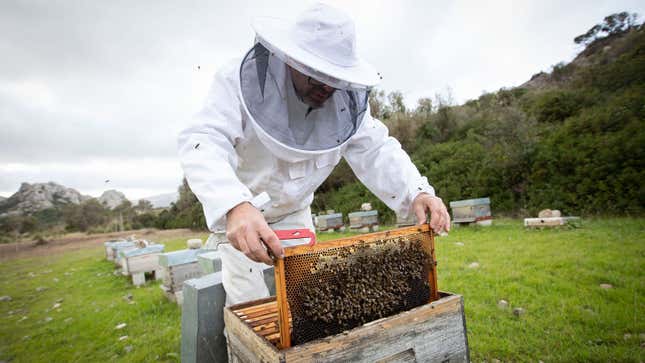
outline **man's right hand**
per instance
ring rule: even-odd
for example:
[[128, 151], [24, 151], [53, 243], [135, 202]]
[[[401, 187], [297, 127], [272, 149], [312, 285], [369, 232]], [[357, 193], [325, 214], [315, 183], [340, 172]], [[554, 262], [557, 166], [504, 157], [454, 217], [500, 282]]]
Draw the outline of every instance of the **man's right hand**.
[[254, 206], [247, 202], [243, 202], [230, 210], [227, 214], [227, 238], [235, 248], [242, 252], [250, 259], [254, 261], [272, 265], [273, 263], [267, 252], [268, 247], [276, 257], [282, 258], [284, 253], [280, 241], [275, 233], [268, 225], [264, 217]]

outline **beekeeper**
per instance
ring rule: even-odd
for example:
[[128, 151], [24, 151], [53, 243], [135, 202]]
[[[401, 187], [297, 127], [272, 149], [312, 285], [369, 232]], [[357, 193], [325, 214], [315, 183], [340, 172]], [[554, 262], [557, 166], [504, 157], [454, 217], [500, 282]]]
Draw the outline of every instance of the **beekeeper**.
[[244, 57], [226, 65], [216, 74], [202, 110], [194, 117], [193, 124], [180, 133], [178, 145], [182, 166], [191, 189], [202, 203], [207, 224], [212, 231], [225, 229], [229, 244], [220, 245], [223, 284], [227, 294], [227, 305], [268, 296], [262, 273], [267, 264], [272, 264], [267, 248], [277, 257], [283, 254], [282, 246], [272, 229], [303, 228], [314, 230], [310, 209], [314, 194], [343, 156], [360, 180], [389, 207], [403, 217], [414, 213], [419, 223], [426, 223], [426, 211], [431, 213], [430, 225], [437, 232], [450, 230], [450, 218], [445, 206], [425, 177], [421, 176], [397, 140], [389, 136], [387, 126], [370, 115], [368, 100], [369, 89], [380, 81], [380, 77], [374, 68], [357, 55], [353, 20], [340, 10], [324, 4], [317, 4], [306, 11], [294, 22], [273, 18], [257, 18], [252, 25], [256, 35], [256, 42]]

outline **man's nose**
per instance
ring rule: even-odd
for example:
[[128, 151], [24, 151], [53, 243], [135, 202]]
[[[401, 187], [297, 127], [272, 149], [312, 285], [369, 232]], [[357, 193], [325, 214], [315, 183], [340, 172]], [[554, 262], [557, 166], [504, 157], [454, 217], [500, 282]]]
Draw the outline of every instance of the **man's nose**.
[[331, 93], [336, 89], [330, 86], [325, 84], [326, 85], [322, 85], [323, 91], [324, 89], [327, 93]]

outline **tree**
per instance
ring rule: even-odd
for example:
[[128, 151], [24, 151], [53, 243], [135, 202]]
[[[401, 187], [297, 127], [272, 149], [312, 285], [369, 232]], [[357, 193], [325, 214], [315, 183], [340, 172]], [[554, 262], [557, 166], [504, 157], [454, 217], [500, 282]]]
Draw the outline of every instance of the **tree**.
[[432, 113], [433, 109], [433, 103], [431, 99], [429, 98], [420, 98], [417, 103], [417, 106], [414, 112], [416, 113], [427, 117], [428, 116]]
[[574, 38], [574, 42], [577, 44], [584, 44], [585, 46], [593, 42], [597, 39], [616, 34], [622, 33], [637, 26], [638, 14], [635, 13], [622, 12], [618, 13], [615, 13], [605, 17], [603, 23], [596, 24], [585, 33]]
[[403, 94], [399, 91], [393, 91], [388, 94], [388, 98], [390, 109], [391, 109], [393, 113], [397, 113], [404, 114], [406, 113], [406, 107], [404, 101]]
[[134, 208], [137, 213], [144, 213], [149, 212], [153, 210], [153, 204], [149, 201], [144, 199], [140, 199], [137, 204]]
[[386, 103], [385, 96], [385, 92], [382, 90], [377, 90], [375, 89], [370, 92], [368, 101], [370, 106], [371, 112], [372, 117], [382, 120], [389, 118], [391, 114], [391, 109]]

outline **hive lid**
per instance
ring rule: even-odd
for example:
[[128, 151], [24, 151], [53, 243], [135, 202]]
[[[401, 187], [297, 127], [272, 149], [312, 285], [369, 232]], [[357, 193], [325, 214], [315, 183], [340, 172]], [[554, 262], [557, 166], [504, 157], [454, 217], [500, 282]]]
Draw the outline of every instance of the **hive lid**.
[[452, 201], [449, 203], [451, 208], [459, 207], [472, 206], [486, 204], [490, 204], [490, 199], [488, 198], [480, 198], [476, 199], [472, 199], [456, 201]]
[[143, 248], [139, 248], [131, 250], [125, 251], [121, 250], [119, 254], [125, 257], [130, 257], [148, 254], [157, 253], [163, 252], [164, 248], [164, 244], [154, 244]]
[[203, 253], [207, 252], [207, 250], [199, 249], [184, 249], [186, 250], [181, 250], [164, 253], [159, 256], [159, 264], [166, 267], [179, 265], [184, 264], [197, 262], [197, 256]]

